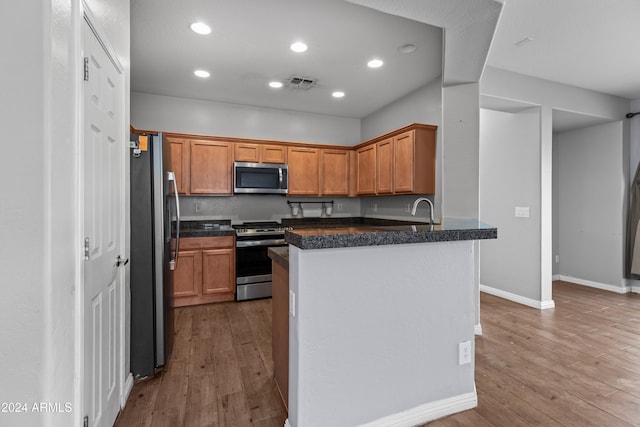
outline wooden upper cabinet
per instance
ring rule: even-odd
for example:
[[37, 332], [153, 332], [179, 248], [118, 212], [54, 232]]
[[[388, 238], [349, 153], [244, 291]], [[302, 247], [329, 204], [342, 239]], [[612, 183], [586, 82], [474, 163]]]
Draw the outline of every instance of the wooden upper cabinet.
[[376, 195], [376, 144], [371, 144], [357, 149], [356, 154], [357, 178], [357, 195]]
[[188, 139], [167, 136], [165, 140], [170, 146], [170, 153], [171, 159], [170, 166], [170, 170], [174, 172], [176, 179], [179, 194], [187, 194], [189, 190], [190, 184], [189, 177], [190, 179], [190, 144]]
[[231, 181], [232, 175], [232, 143], [223, 141], [191, 139], [191, 149], [190, 194], [220, 194], [231, 195], [232, 189]]
[[256, 163], [260, 162], [260, 144], [246, 143], [234, 143], [234, 160], [237, 162], [252, 162]]
[[376, 145], [376, 194], [393, 194], [393, 179], [394, 157], [393, 147], [394, 143], [393, 137], [379, 142]]
[[424, 194], [435, 194], [436, 148], [436, 136], [435, 128], [417, 128], [394, 136], [394, 193], [399, 194], [407, 193]]
[[289, 186], [288, 195], [319, 195], [319, 150], [315, 148], [289, 146], [287, 154], [288, 158], [288, 174]]
[[350, 150], [330, 149], [321, 149], [320, 154], [320, 195], [348, 196], [350, 191]]
[[272, 163], [286, 163], [287, 151], [287, 147], [279, 145], [252, 143], [234, 143], [234, 158], [236, 162]]
[[280, 145], [275, 145], [265, 144], [261, 146], [261, 162], [266, 163], [287, 163], [287, 147]]

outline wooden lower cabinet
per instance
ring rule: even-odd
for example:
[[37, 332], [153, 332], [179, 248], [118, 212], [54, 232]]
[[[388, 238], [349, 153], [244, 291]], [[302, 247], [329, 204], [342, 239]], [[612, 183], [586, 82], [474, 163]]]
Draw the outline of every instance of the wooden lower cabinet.
[[181, 239], [177, 265], [174, 273], [173, 306], [177, 307], [227, 301], [233, 301], [235, 297], [235, 238], [231, 236], [223, 236], [221, 237], [208, 237], [186, 238]]

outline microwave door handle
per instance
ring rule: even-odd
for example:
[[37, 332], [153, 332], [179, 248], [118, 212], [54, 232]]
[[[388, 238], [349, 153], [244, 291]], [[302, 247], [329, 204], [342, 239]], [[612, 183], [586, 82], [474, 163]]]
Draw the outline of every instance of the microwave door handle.
[[281, 166], [279, 169], [278, 167], [279, 181], [279, 189], [282, 189], [283, 187], [283, 170]]
[[173, 190], [175, 197], [176, 223], [176, 238], [175, 253], [173, 250], [170, 256], [169, 266], [170, 270], [175, 270], [177, 266], [180, 241], [180, 208], [179, 197], [176, 180], [174, 172], [167, 172], [168, 181], [172, 183]]

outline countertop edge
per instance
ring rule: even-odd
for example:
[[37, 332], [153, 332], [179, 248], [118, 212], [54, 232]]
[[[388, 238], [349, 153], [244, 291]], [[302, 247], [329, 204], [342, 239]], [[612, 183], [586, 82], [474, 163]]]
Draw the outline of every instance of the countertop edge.
[[[285, 240], [290, 244], [302, 249], [327, 249], [353, 247], [374, 246], [421, 243], [426, 243], [471, 240], [497, 239], [497, 228], [489, 226], [477, 227], [454, 227], [450, 229], [422, 230], [398, 230], [392, 227], [386, 228], [382, 226], [370, 231], [348, 233], [335, 231], [335, 233], [325, 232], [318, 234], [297, 233], [295, 229], [285, 233]], [[478, 224], [478, 220], [469, 222]]]

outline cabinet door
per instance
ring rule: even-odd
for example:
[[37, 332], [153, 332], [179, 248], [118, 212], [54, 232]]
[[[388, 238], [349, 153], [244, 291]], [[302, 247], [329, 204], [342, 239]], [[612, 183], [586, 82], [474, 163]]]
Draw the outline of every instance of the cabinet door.
[[394, 189], [396, 193], [408, 193], [414, 191], [415, 164], [414, 141], [414, 132], [411, 131], [400, 134], [394, 138], [394, 150], [395, 154], [394, 165]]
[[219, 293], [231, 293], [235, 292], [235, 249], [229, 248], [227, 249], [214, 249], [202, 251], [202, 295], [207, 295]]
[[235, 161], [240, 162], [252, 162], [256, 163], [260, 161], [260, 151], [261, 147], [259, 144], [243, 143], [234, 143], [234, 157]]
[[381, 141], [376, 144], [376, 180], [377, 178], [376, 189], [377, 194], [392, 194], [393, 190], [393, 166], [394, 168], [393, 159], [393, 138], [389, 138], [389, 139]]
[[164, 139], [170, 146], [170, 153], [171, 157], [170, 170], [175, 173], [177, 184], [179, 194], [188, 194], [190, 184], [189, 180], [190, 176], [190, 147], [189, 140], [168, 136]]
[[198, 295], [202, 279], [202, 260], [201, 251], [180, 251], [178, 254], [178, 262], [174, 274], [174, 284], [173, 295], [174, 299], [182, 297], [192, 297]]
[[357, 195], [376, 195], [376, 144], [371, 144], [357, 150], [356, 154], [357, 172]]
[[321, 188], [321, 195], [349, 196], [349, 150], [322, 149], [320, 154]]
[[319, 150], [314, 148], [294, 147], [288, 147], [288, 167], [289, 195], [319, 195]]
[[266, 163], [281, 163], [283, 164], [287, 162], [287, 147], [278, 145], [270, 145], [266, 144], [261, 146], [261, 162]]
[[190, 194], [222, 194], [231, 195], [232, 144], [224, 141], [214, 141], [193, 139], [191, 142], [191, 161]]

